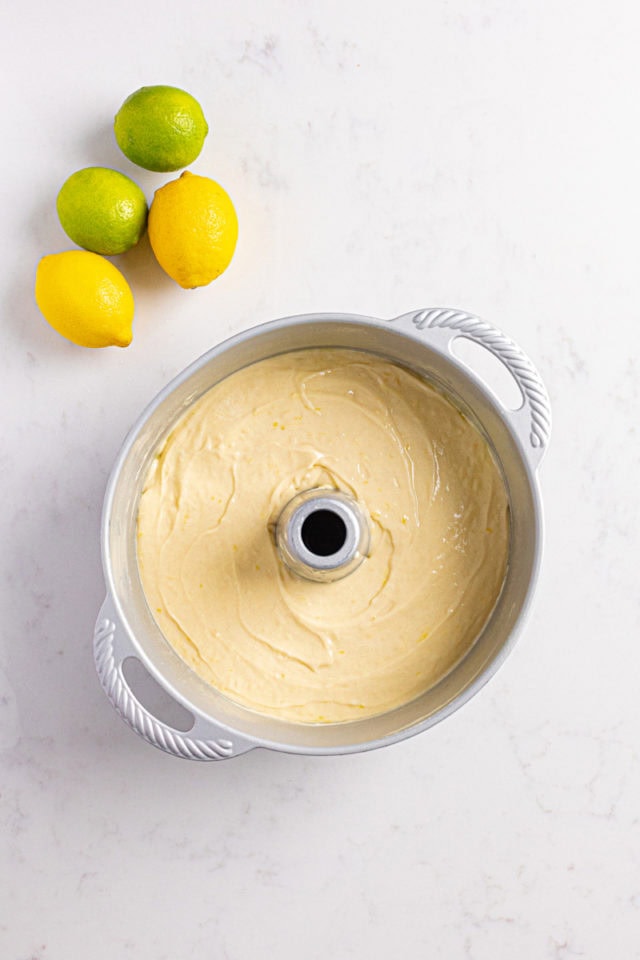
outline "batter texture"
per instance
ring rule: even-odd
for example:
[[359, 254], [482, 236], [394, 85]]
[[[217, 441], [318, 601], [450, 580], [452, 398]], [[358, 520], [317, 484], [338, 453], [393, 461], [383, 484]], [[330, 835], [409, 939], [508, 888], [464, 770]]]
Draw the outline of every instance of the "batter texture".
[[[376, 356], [347, 349], [309, 349], [266, 359], [229, 376], [192, 405], [158, 450], [143, 487], [138, 514], [138, 560], [143, 589], [156, 622], [179, 656], [203, 679], [234, 700], [258, 712], [301, 722], [338, 722], [375, 715], [408, 702], [441, 679], [469, 649], [491, 613], [505, 577], [508, 551], [508, 502], [503, 480], [484, 438], [447, 398], [412, 372]], [[358, 569], [340, 581], [321, 583], [296, 578], [278, 558], [273, 527], [282, 509], [298, 492], [313, 488], [338, 489], [361, 502], [371, 522], [371, 552]]]

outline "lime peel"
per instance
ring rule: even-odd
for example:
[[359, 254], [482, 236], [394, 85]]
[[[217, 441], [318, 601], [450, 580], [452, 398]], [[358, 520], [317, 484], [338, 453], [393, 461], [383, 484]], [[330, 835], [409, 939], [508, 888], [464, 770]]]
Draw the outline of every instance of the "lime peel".
[[119, 147], [128, 159], [145, 169], [157, 172], [170, 172], [186, 167], [196, 159], [201, 151], [208, 132], [208, 125], [199, 102], [187, 92], [179, 88], [166, 85], [144, 86], [132, 94], [123, 103], [114, 119], [114, 133]]
[[87, 167], [73, 173], [63, 184], [57, 196], [56, 207], [61, 225], [69, 237], [81, 247], [95, 253], [109, 256], [123, 253], [137, 244], [146, 229], [148, 209], [145, 195], [139, 186], [127, 176], [113, 169], [101, 167]]

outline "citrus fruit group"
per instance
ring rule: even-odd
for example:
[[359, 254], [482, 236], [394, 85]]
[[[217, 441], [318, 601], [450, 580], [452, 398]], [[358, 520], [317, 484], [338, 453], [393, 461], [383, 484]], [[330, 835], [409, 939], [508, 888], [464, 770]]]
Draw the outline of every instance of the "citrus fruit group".
[[134, 301], [129, 285], [118, 269], [101, 255], [82, 250], [72, 250], [45, 256], [39, 262], [36, 273], [35, 295], [37, 304], [45, 318], [56, 331], [69, 340], [83, 347], [128, 346], [132, 339], [132, 325], [134, 310]]
[[137, 243], [145, 230], [148, 210], [145, 196], [139, 186], [127, 176], [115, 170], [102, 167], [88, 167], [75, 172], [65, 182], [59, 192], [56, 203], [60, 223], [67, 234], [76, 244], [92, 252], [107, 255], [113, 255], [125, 252]]
[[238, 221], [232, 201], [224, 189], [212, 179], [186, 172], [157, 190], [150, 208], [148, 224], [149, 239], [155, 256], [165, 272], [184, 288], [193, 288], [207, 285], [227, 268], [233, 256], [238, 236]]
[[143, 86], [125, 100], [115, 117], [114, 130], [118, 145], [127, 158], [139, 166], [152, 171], [165, 172], [178, 170], [193, 162], [201, 152], [208, 129], [208, 125], [198, 101], [184, 90], [167, 85]]

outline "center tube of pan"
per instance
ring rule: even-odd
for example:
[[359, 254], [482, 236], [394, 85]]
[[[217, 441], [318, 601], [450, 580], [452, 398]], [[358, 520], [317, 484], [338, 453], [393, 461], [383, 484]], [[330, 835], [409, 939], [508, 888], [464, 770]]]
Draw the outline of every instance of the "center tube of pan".
[[306, 579], [325, 582], [341, 579], [356, 570], [368, 552], [370, 539], [368, 520], [359, 504], [351, 497], [339, 491], [320, 489], [313, 489], [300, 493], [289, 502], [280, 515], [276, 527], [276, 544], [281, 559], [293, 573]]

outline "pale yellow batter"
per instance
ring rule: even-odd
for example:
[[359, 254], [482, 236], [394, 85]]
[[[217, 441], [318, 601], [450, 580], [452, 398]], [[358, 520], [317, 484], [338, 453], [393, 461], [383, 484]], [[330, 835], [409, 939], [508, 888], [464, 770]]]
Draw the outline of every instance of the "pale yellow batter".
[[[259, 712], [304, 722], [332, 722], [368, 717], [410, 701], [440, 679], [469, 650], [496, 602], [505, 575], [508, 546], [508, 504], [501, 476], [483, 437], [442, 394], [407, 370], [375, 356], [346, 349], [317, 349], [290, 353], [252, 365], [220, 382], [190, 408], [158, 451], [144, 485], [138, 515], [138, 556], [142, 583], [151, 611], [167, 640], [196, 673], [231, 698]], [[316, 487], [339, 489], [357, 498], [371, 520], [371, 553], [356, 571], [334, 583], [319, 583], [296, 578], [277, 556], [273, 528], [283, 507], [299, 492]]]

